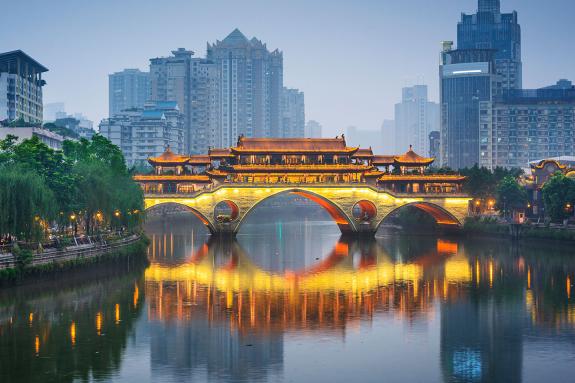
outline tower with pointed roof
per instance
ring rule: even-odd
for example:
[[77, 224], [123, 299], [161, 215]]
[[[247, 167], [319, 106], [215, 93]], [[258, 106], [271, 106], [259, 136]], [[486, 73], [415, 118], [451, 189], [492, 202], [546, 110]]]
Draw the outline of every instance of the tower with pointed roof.
[[237, 27], [225, 38], [212, 44], [207, 43], [207, 60], [216, 65], [220, 78], [219, 84], [220, 108], [218, 112], [218, 117], [222, 140], [222, 146], [231, 146], [239, 135], [243, 134], [247, 137], [281, 137], [281, 94], [283, 86], [283, 55], [279, 50], [269, 51], [266, 44], [255, 38], [248, 39]]

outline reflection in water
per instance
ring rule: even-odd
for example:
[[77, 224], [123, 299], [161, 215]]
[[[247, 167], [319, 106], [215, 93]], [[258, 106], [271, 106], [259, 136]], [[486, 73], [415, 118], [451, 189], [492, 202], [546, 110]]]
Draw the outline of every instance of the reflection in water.
[[[570, 380], [575, 351], [575, 308], [571, 283], [575, 274], [575, 261], [568, 250], [548, 244], [519, 247], [506, 242], [395, 235], [360, 241], [340, 238], [336, 225], [314, 221], [272, 222], [246, 225], [236, 240], [208, 238], [203, 228], [173, 216], [150, 223], [147, 230], [151, 239], [148, 269], [120, 273], [53, 293], [25, 292], [17, 288], [2, 298], [0, 326], [0, 377], [3, 381], [40, 381], [45, 369], [66, 380], [94, 378], [103, 381], [171, 382], [188, 381], [363, 381], [502, 382]], [[21, 371], [32, 365], [20, 380], [12, 371], [14, 365]]]
[[77, 379], [86, 380], [90, 377], [104, 379], [110, 376], [120, 368], [128, 334], [133, 331], [134, 324], [140, 314], [144, 298], [138, 291], [144, 291], [143, 271], [145, 264], [139, 263], [101, 265], [94, 269], [68, 273], [68, 282], [64, 284], [58, 281], [46, 281], [38, 285], [7, 289], [0, 294], [0, 382], [71, 382]]

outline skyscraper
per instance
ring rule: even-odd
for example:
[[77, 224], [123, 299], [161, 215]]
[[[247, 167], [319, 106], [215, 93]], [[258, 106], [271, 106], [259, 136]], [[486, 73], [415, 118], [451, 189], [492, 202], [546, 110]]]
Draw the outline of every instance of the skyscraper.
[[480, 150], [487, 150], [488, 138], [482, 136], [480, 145], [480, 124], [489, 124], [490, 118], [489, 112], [493, 95], [493, 84], [496, 80], [494, 58], [494, 50], [486, 49], [452, 50], [450, 44], [445, 44], [440, 68], [441, 146], [441, 164], [455, 169], [471, 167], [480, 162]]
[[416, 85], [412, 87], [406, 87], [402, 89], [402, 102], [395, 105], [395, 152], [400, 153], [406, 151], [411, 144], [414, 151], [420, 153], [427, 155], [429, 151], [429, 133], [435, 130], [439, 130], [439, 108], [438, 104], [428, 100], [427, 85]]
[[114, 73], [109, 75], [109, 116], [112, 116], [124, 110], [132, 108], [142, 108], [149, 99], [149, 73], [140, 71], [139, 69], [124, 69], [123, 71]]
[[48, 69], [20, 50], [0, 54], [0, 120], [16, 120], [21, 119], [27, 122], [34, 123], [42, 123], [43, 119], [43, 106], [42, 87], [46, 84], [42, 77], [42, 73], [47, 72]]
[[305, 134], [305, 112], [304, 93], [299, 91], [298, 89], [292, 89], [284, 87], [282, 93], [282, 128], [281, 137], [290, 138], [303, 138]]
[[506, 89], [520, 89], [522, 85], [521, 36], [521, 30], [518, 20], [517, 12], [502, 14], [500, 10], [500, 0], [478, 0], [478, 10], [476, 14], [462, 14], [462, 18], [457, 27], [457, 49], [495, 49], [495, 72], [500, 75], [497, 86]]
[[521, 32], [516, 12], [501, 14], [499, 0], [478, 0], [478, 12], [471, 15], [463, 14], [457, 29], [457, 49], [452, 49], [452, 43], [445, 41], [441, 55], [440, 80], [441, 134], [441, 164], [454, 168], [469, 167], [489, 160], [489, 127], [491, 123], [491, 105], [494, 97], [499, 96], [509, 89], [520, 89], [522, 84], [521, 39]]
[[236, 142], [238, 136], [243, 134], [248, 137], [281, 137], [281, 94], [283, 86], [283, 55], [279, 50], [269, 51], [266, 45], [255, 38], [249, 40], [236, 28], [223, 40], [207, 46], [207, 60], [217, 65], [220, 78], [220, 122], [223, 146], [229, 146]]

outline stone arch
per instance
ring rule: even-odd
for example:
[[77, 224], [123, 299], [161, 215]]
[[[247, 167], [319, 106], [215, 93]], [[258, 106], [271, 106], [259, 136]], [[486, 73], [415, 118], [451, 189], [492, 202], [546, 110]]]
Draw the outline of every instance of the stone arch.
[[211, 222], [199, 211], [185, 204], [171, 201], [163, 202], [148, 205], [147, 203], [145, 210], [148, 211], [155, 208], [159, 207], [163, 205], [178, 205], [184, 207], [201, 221], [206, 227], [211, 234], [215, 233], [216, 231]]
[[402, 205], [388, 212], [381, 220], [377, 225], [376, 229], [391, 215], [399, 210], [408, 206], [413, 206], [427, 213], [434, 218], [438, 225], [454, 226], [461, 227], [462, 223], [452, 214], [443, 207], [434, 203], [428, 202], [414, 202]]
[[343, 209], [334, 202], [329, 199], [318, 194], [304, 189], [295, 188], [293, 189], [283, 190], [268, 196], [258, 201], [254, 204], [241, 216], [235, 231], [237, 232], [246, 218], [250, 215], [250, 213], [262, 203], [267, 200], [283, 194], [287, 194], [287, 193], [300, 195], [316, 203], [322, 207], [327, 211], [343, 233], [347, 233], [355, 231], [355, 227], [352, 219], [345, 213]]

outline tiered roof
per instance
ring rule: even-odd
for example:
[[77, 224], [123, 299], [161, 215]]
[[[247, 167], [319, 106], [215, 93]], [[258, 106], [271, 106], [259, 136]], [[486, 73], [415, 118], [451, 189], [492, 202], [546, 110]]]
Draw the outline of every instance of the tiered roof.
[[394, 160], [397, 165], [404, 166], [427, 166], [434, 162], [434, 158], [423, 157], [419, 155], [413, 151], [410, 144], [410, 149], [402, 155], [396, 156], [395, 155]]
[[249, 138], [241, 136], [238, 140], [237, 146], [229, 149], [234, 153], [243, 154], [269, 153], [290, 154], [318, 153], [353, 154], [360, 148], [356, 147], [347, 147], [344, 137], [337, 137], [332, 139], [322, 138]]
[[151, 157], [147, 160], [151, 165], [168, 166], [172, 166], [185, 165], [188, 161], [189, 157], [173, 153], [168, 145], [164, 153], [157, 157]]

